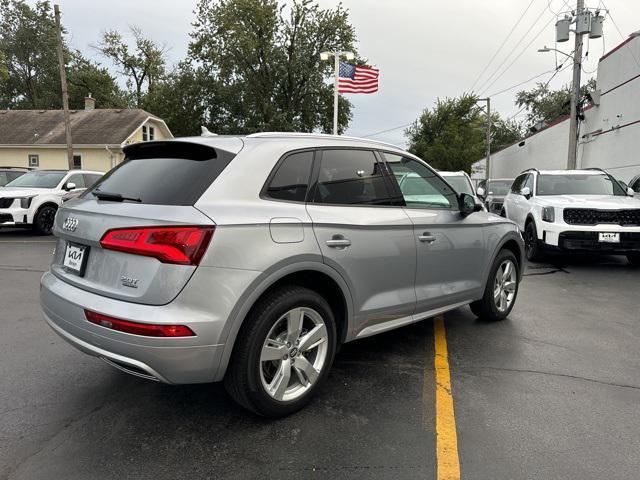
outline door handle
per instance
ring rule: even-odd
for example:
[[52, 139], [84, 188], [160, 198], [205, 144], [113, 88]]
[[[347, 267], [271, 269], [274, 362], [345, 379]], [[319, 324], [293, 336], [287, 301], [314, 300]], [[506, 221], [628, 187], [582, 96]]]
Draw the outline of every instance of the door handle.
[[417, 237], [422, 242], [428, 243], [430, 244], [436, 241], [436, 237], [427, 232], [425, 232]]
[[351, 241], [350, 240], [343, 237], [342, 236], [334, 235], [332, 239], [325, 241], [326, 245], [332, 248], [343, 248], [347, 247], [351, 245]]

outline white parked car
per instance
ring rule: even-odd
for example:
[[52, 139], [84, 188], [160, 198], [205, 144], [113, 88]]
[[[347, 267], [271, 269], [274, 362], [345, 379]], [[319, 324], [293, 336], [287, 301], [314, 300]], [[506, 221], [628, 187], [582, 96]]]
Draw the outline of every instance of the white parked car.
[[62, 197], [69, 192], [83, 190], [93, 185], [104, 174], [100, 172], [79, 170], [66, 171], [60, 170], [36, 170], [27, 173], [17, 178], [0, 189], [0, 227], [17, 226], [32, 227], [35, 233], [42, 235], [47, 235], [51, 233], [56, 212], [58, 208], [62, 203]]
[[542, 171], [532, 169], [525, 171], [516, 178], [504, 202], [503, 215], [517, 223], [525, 239], [526, 255], [529, 260], [537, 260], [544, 249], [558, 249], [562, 251], [576, 251], [626, 255], [632, 265], [640, 265], [640, 199], [634, 198], [631, 190], [625, 191], [617, 180], [601, 169]]

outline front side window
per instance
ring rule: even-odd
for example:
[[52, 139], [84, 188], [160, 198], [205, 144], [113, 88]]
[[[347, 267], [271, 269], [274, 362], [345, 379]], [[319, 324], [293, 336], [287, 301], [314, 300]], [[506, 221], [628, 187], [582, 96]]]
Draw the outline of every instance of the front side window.
[[607, 195], [624, 196], [625, 194], [621, 186], [606, 175], [598, 173], [593, 174], [582, 174], [538, 175], [537, 194], [542, 196], [555, 195]]
[[393, 154], [385, 153], [385, 157], [393, 177], [397, 182], [405, 203], [409, 207], [434, 208], [457, 208], [457, 193], [431, 170], [423, 164], [415, 160]]
[[376, 161], [376, 157], [372, 151], [364, 150], [322, 150], [321, 155], [321, 160], [314, 199], [315, 203], [343, 205], [394, 205], [382, 172], [382, 165]]
[[84, 174], [84, 177], [85, 187], [88, 188], [92, 187], [101, 177], [103, 175], [93, 174]]
[[526, 174], [522, 174], [516, 178], [511, 187], [511, 193], [518, 194], [519, 194], [522, 188], [525, 181], [527, 175]]
[[6, 187], [40, 188], [56, 188], [66, 175], [66, 172], [40, 170], [29, 172], [8, 183]]
[[524, 184], [521, 189], [527, 187], [530, 189], [531, 193], [533, 193], [534, 189], [533, 190], [534, 182], [534, 178], [532, 174], [528, 174], [524, 183]]
[[630, 186], [636, 193], [640, 193], [640, 177], [638, 177]]
[[313, 159], [313, 152], [308, 151], [289, 154], [278, 166], [276, 171], [265, 190], [265, 196], [277, 200], [300, 202], [304, 202], [306, 197]]
[[29, 167], [38, 167], [39, 165], [39, 155], [37, 154], [30, 154], [28, 155]]
[[66, 183], [69, 184], [75, 184], [75, 188], [81, 189], [85, 189], [85, 185], [84, 176], [81, 174], [74, 174], [69, 177]]

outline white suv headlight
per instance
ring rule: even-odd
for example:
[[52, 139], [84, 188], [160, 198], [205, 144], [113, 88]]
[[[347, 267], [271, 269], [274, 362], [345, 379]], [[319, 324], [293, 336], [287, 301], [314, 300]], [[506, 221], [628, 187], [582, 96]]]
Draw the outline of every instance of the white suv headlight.
[[543, 207], [542, 212], [542, 220], [546, 222], [553, 223], [555, 220], [555, 212], [554, 207]]

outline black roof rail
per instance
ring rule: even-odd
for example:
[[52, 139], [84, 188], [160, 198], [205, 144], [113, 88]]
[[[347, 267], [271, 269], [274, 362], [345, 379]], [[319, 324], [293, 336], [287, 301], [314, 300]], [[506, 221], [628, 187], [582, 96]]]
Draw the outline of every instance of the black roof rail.
[[540, 173], [538, 169], [533, 167], [531, 168], [529, 168], [522, 171], [521, 174], [524, 173], [531, 171], [534, 171], [538, 173], [538, 174]]
[[589, 168], [584, 168], [581, 170], [586, 170], [599, 171], [607, 174], [609, 173], [605, 170], [599, 167], [587, 167]]

